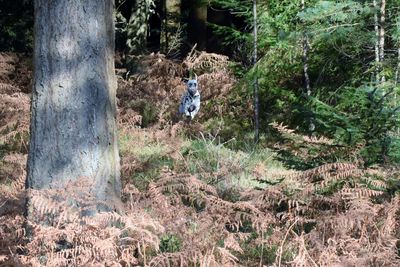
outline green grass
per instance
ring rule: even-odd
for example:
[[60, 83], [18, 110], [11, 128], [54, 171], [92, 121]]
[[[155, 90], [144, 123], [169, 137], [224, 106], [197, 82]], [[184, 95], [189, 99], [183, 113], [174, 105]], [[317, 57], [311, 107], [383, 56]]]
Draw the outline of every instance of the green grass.
[[236, 199], [239, 191], [242, 188], [265, 187], [266, 185], [256, 181], [253, 172], [257, 165], [262, 165], [265, 169], [272, 170], [284, 170], [283, 165], [275, 159], [275, 153], [269, 149], [261, 148], [255, 149], [251, 146], [246, 147], [242, 150], [232, 149], [237, 146], [233, 142], [219, 143], [217, 139], [197, 138], [192, 140], [188, 139], [182, 140], [182, 146], [179, 150], [184, 159], [176, 161], [170, 155], [171, 149], [166, 143], [154, 139], [151, 135], [147, 135], [143, 132], [138, 131], [134, 133], [120, 137], [120, 150], [122, 156], [134, 156], [136, 163], [141, 166], [130, 178], [135, 185], [140, 189], [145, 189], [150, 182], [157, 179], [162, 168], [166, 166], [177, 172], [188, 172], [196, 176], [208, 184], [214, 185], [221, 194], [232, 200]]
[[145, 190], [150, 182], [153, 181], [157, 180], [161, 171], [163, 167], [167, 166], [171, 168], [173, 165], [173, 160], [170, 158], [166, 157], [164, 158], [160, 158], [152, 160], [149, 163], [146, 167], [148, 167], [143, 171], [139, 171], [134, 174], [131, 178], [135, 186], [140, 190]]
[[276, 169], [280, 170], [285, 168], [280, 163], [274, 159], [275, 155], [271, 150], [267, 149], [248, 150], [248, 151], [230, 149], [227, 144], [219, 144], [214, 140], [210, 140], [203, 138], [192, 141], [183, 146], [181, 153], [185, 157], [187, 164], [187, 171], [197, 176], [207, 183], [216, 185], [218, 187], [236, 187], [241, 188], [246, 187], [265, 186], [254, 180], [253, 171], [256, 166], [261, 164], [268, 169]]
[[139, 168], [130, 178], [136, 187], [140, 190], [144, 190], [150, 182], [157, 179], [163, 167], [167, 166], [172, 169], [174, 165], [174, 160], [169, 156], [167, 147], [164, 143], [156, 141], [142, 134], [141, 136], [137, 135], [126, 135], [120, 137], [120, 149], [122, 157], [127, 156], [133, 156], [137, 162], [134, 163], [139, 165]]

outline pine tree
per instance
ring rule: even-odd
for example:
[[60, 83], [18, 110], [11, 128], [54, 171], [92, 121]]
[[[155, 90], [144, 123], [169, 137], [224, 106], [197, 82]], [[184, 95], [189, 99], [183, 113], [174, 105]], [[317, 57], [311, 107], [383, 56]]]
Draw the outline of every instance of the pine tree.
[[[27, 187], [35, 189], [64, 188], [68, 182], [83, 179], [89, 179], [91, 185], [83, 190], [90, 193], [98, 201], [112, 207], [119, 195], [120, 189], [119, 159], [117, 143], [116, 120], [116, 81], [114, 71], [114, 39], [113, 0], [68, 1], [55, 0], [50, 3], [46, 0], [35, 0], [35, 47], [34, 54], [35, 76], [32, 95], [32, 109], [29, 153], [27, 171]], [[30, 215], [32, 207], [28, 204], [28, 218], [34, 220]]]

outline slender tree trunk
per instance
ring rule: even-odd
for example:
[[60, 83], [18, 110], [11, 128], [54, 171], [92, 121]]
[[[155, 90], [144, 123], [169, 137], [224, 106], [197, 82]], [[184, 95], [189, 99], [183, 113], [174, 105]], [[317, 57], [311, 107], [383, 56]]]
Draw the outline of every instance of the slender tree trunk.
[[[399, 79], [400, 65], [400, 44], [398, 43], [397, 45], [399, 46], [397, 50], [397, 65], [395, 73], [395, 77], [394, 86], [396, 87], [398, 84]], [[398, 106], [397, 93], [395, 93], [394, 96], [394, 102], [396, 106]], [[400, 136], [400, 126], [397, 126], [395, 131], [398, 136]]]
[[376, 39], [375, 40], [375, 65], [376, 63], [375, 72], [375, 78], [377, 83], [379, 83], [380, 79], [380, 41], [379, 43], [380, 37], [379, 24], [378, 13], [378, 9], [377, 0], [373, 0], [373, 6], [375, 10], [374, 13], [374, 27]]
[[[386, 10], [386, 0], [380, 0], [380, 8], [379, 29], [378, 33], [379, 53], [379, 71], [381, 72], [380, 79], [380, 81], [378, 76], [378, 83], [384, 83], [386, 80], [386, 78], [383, 72], [382, 73], [383, 68], [383, 64], [385, 55], [385, 32]], [[385, 133], [385, 136], [382, 142], [382, 156], [383, 162], [386, 162], [388, 157], [388, 152], [390, 144], [390, 138], [388, 134], [389, 133]], [[381, 103], [381, 105], [386, 105], [383, 103]]]
[[[116, 127], [116, 81], [114, 71], [114, 43], [113, 0], [52, 0], [35, 0], [35, 18], [34, 81], [32, 96], [30, 139], [27, 172], [27, 188], [40, 189], [63, 188], [69, 181], [77, 181], [84, 177], [90, 181], [90, 187], [86, 190], [96, 199], [112, 206], [114, 200], [118, 199], [120, 188], [120, 174]], [[28, 198], [28, 216], [30, 212], [30, 202]]]
[[167, 54], [175, 53], [179, 52], [180, 48], [180, 40], [181, 36], [179, 36], [180, 27], [181, 9], [181, 0], [165, 0], [163, 4], [164, 4], [164, 18], [162, 23], [161, 42], [161, 49], [162, 53]]
[[[399, 47], [397, 49], [397, 64], [395, 74], [394, 80], [394, 84], [395, 88], [397, 86], [399, 81], [400, 64], [400, 45], [399, 43], [397, 44]], [[397, 107], [397, 93], [394, 93], [394, 102]], [[397, 127], [396, 132], [398, 136], [400, 133], [400, 127]]]
[[[303, 37], [302, 44], [302, 48], [303, 68], [305, 83], [305, 85], [307, 96], [311, 96], [311, 91], [310, 80], [308, 72], [308, 59], [309, 43], [307, 35], [304, 32]], [[302, 0], [301, 3], [302, 7], [301, 8], [303, 12], [305, 8], [305, 0]]]
[[308, 70], [309, 69], [308, 62], [308, 54], [309, 50], [308, 39], [305, 35], [303, 41], [303, 53], [302, 57], [303, 59], [303, 67], [305, 86], [307, 96], [311, 96], [311, 88], [309, 75]]
[[258, 74], [257, 68], [258, 54], [257, 48], [258, 44], [258, 34], [257, 30], [258, 25], [257, 20], [257, 0], [253, 0], [253, 54], [253, 63], [255, 67], [254, 88], [254, 110], [255, 132], [255, 142], [258, 143], [259, 139], [259, 93]]
[[[302, 46], [303, 71], [304, 73], [304, 79], [306, 92], [308, 99], [311, 95], [312, 91], [311, 92], [311, 87], [308, 69], [309, 69], [308, 61], [309, 61], [308, 57], [309, 49], [309, 40], [307, 35], [304, 31], [303, 35]], [[309, 126], [309, 130], [312, 132], [315, 128], [315, 125], [313, 121], [313, 118], [310, 118]], [[301, 8], [303, 12], [305, 9], [305, 0], [301, 0]]]
[[308, 65], [308, 52], [309, 50], [308, 39], [306, 36], [303, 41], [303, 68], [305, 84], [305, 88], [306, 90], [307, 96], [311, 96], [311, 88], [309, 75], [308, 70], [309, 66]]
[[[386, 11], [386, 0], [381, 0], [380, 13], [380, 21], [379, 40], [379, 60], [381, 64], [384, 62], [385, 52], [385, 31]], [[386, 80], [385, 75], [382, 75], [381, 80], [383, 83]]]

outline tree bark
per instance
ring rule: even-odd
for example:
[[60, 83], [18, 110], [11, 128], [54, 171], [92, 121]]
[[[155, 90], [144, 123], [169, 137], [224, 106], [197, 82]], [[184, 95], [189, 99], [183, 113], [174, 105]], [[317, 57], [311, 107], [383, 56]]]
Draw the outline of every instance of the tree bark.
[[[397, 63], [394, 80], [394, 86], [397, 87], [399, 81], [400, 63], [400, 47], [398, 47], [397, 50]], [[394, 102], [398, 107], [397, 93], [395, 93], [394, 96]], [[398, 136], [400, 136], [400, 127], [398, 126], [395, 131]], [[397, 45], [398, 46], [400, 46], [399, 42]]]
[[[385, 54], [385, 30], [386, 10], [386, 0], [381, 0], [380, 13], [380, 20], [379, 39], [379, 60], [380, 64], [382, 64], [384, 60]], [[381, 80], [383, 83], [386, 80], [385, 75], [382, 75]]]
[[[63, 188], [69, 181], [76, 181], [83, 177], [90, 180], [89, 192], [95, 199], [109, 204], [119, 196], [120, 186], [120, 172], [116, 127], [116, 80], [114, 72], [114, 43], [113, 0], [72, 0], [68, 1], [58, 0], [35, 0], [35, 18], [34, 81], [32, 96], [30, 139], [27, 172], [27, 188], [40, 189]], [[28, 217], [29, 215], [29, 198], [28, 200]]]
[[[303, 33], [302, 48], [303, 56], [302, 54], [303, 62], [303, 68], [305, 83], [305, 85], [307, 96], [311, 96], [311, 88], [309, 75], [308, 70], [308, 60], [309, 42], [306, 33]], [[305, 8], [305, 0], [302, 0], [301, 3], [302, 7], [301, 8], [303, 12]]]
[[373, 0], [373, 6], [375, 10], [374, 13], [374, 27], [376, 39], [375, 40], [375, 65], [376, 63], [375, 72], [375, 78], [377, 83], [379, 83], [380, 79], [380, 44], [379, 40], [380, 36], [379, 26], [378, 11], [377, 1], [375, 0]]
[[[395, 74], [394, 81], [394, 85], [397, 86], [399, 81], [399, 77], [400, 65], [400, 47], [398, 47], [397, 50], [397, 64]], [[396, 96], [398, 94], [395, 94], [395, 98]], [[400, 46], [400, 44], [397, 45]]]
[[[303, 71], [304, 75], [305, 86], [307, 98], [311, 97], [312, 90], [311, 92], [311, 87], [308, 69], [309, 69], [308, 61], [309, 45], [309, 40], [307, 35], [305, 32], [303, 34], [302, 47]], [[311, 116], [309, 124], [309, 131], [312, 132], [316, 129], [315, 128], [314, 120]], [[305, 0], [301, 0], [301, 10], [304, 11], [305, 9]]]
[[166, 54], [170, 54], [174, 52], [176, 53], [180, 51], [180, 40], [181, 36], [179, 36], [180, 25], [181, 11], [181, 0], [164, 0], [164, 17], [162, 25], [161, 39], [160, 43], [161, 45], [161, 49], [162, 53]]
[[[380, 5], [380, 19], [379, 40], [379, 52], [380, 70], [383, 70], [383, 65], [385, 54], [385, 32], [386, 10], [386, 0], [381, 0]], [[386, 131], [385, 136], [385, 137], [382, 142], [382, 158], [384, 163], [387, 163], [389, 149], [391, 140], [389, 137], [387, 132]], [[381, 81], [383, 84], [386, 80], [386, 78], [383, 71], [381, 77]]]
[[257, 0], [253, 0], [253, 54], [253, 63], [255, 67], [254, 89], [254, 109], [255, 131], [255, 143], [258, 143], [259, 139], [259, 89], [258, 76], [257, 69], [258, 53], [257, 49], [258, 43], [258, 34], [257, 30], [258, 25], [257, 20]]

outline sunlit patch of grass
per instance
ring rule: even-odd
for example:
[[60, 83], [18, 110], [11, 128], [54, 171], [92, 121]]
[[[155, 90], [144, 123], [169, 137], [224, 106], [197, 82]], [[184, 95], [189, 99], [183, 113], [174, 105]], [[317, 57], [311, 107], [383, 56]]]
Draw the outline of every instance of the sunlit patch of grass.
[[139, 189], [144, 190], [150, 182], [157, 179], [161, 170], [166, 166], [172, 169], [174, 161], [170, 156], [168, 147], [165, 143], [161, 142], [138, 130], [122, 136], [120, 136], [120, 145], [121, 157], [133, 158], [135, 162], [130, 163], [130, 161], [124, 164], [137, 164], [136, 170], [129, 178]]
[[254, 173], [255, 168], [261, 165], [268, 170], [286, 170], [283, 166], [274, 159], [275, 153], [268, 149], [247, 150], [247, 151], [230, 149], [227, 145], [219, 143], [214, 139], [200, 138], [185, 144], [182, 149], [182, 154], [185, 159], [187, 171], [197, 176], [208, 184], [213, 184], [222, 192], [230, 191], [233, 193], [235, 189], [244, 188], [264, 187], [266, 185], [256, 181]]

